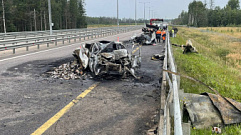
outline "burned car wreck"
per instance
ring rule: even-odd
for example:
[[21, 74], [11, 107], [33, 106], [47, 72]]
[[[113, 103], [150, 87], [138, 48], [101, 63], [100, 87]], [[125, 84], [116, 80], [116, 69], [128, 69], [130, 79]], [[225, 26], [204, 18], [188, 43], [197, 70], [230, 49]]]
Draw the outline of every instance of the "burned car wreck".
[[155, 43], [156, 43], [156, 32], [159, 28], [160, 27], [146, 24], [146, 28], [142, 28], [142, 32], [143, 32], [140, 36], [136, 36], [132, 37], [133, 42], [136, 43], [143, 45], [151, 45]]
[[95, 76], [106, 75], [120, 75], [124, 77], [128, 74], [130, 74], [137, 78], [135, 74], [135, 70], [140, 67], [141, 61], [140, 50], [138, 56], [132, 54], [128, 52], [127, 48], [120, 42], [104, 41], [99, 41], [99, 42], [88, 44], [87, 43], [74, 50], [73, 55], [78, 64], [81, 66], [83, 70], [90, 70]]

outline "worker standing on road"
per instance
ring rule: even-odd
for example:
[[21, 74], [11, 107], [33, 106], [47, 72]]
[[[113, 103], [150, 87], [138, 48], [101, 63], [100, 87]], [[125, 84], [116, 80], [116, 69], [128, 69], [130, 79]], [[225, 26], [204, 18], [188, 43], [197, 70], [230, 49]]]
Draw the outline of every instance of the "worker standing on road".
[[156, 39], [158, 43], [160, 43], [161, 35], [162, 33], [160, 29], [156, 31]]
[[175, 36], [174, 29], [172, 29], [172, 36], [174, 39]]
[[166, 35], [166, 33], [164, 29], [162, 31], [162, 37], [163, 43], [165, 43]]

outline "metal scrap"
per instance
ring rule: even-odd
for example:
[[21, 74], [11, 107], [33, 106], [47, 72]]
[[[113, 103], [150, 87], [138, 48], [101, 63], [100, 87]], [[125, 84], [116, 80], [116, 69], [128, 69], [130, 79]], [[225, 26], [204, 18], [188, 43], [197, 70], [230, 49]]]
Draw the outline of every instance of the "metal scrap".
[[159, 27], [151, 25], [146, 25], [146, 28], [142, 28], [143, 35], [142, 33], [140, 36], [136, 36], [132, 37], [134, 43], [137, 43], [141, 45], [148, 45], [156, 43], [155, 38], [156, 40], [156, 32], [159, 28]]
[[67, 80], [74, 79], [80, 79], [83, 74], [82, 67], [80, 66], [75, 62], [68, 62], [68, 63], [60, 65], [60, 66], [54, 68], [53, 71], [50, 71], [46, 73], [49, 74], [52, 78], [59, 79], [63, 79]]
[[184, 102], [184, 110], [187, 110], [188, 114], [193, 126], [194, 127], [198, 129], [207, 128], [211, 126], [237, 124], [241, 123], [241, 113], [240, 106], [241, 108], [241, 103], [229, 98], [224, 98], [218, 95], [213, 94], [209, 93], [204, 93], [201, 95], [186, 93], [184, 93], [181, 98]]
[[207, 128], [211, 126], [215, 126], [222, 125], [222, 121], [218, 111], [213, 105], [209, 97], [202, 95], [186, 93], [184, 93], [182, 97], [180, 99], [184, 101], [184, 112], [188, 112], [187, 114], [191, 121], [193, 127], [194, 127], [197, 129]]
[[207, 95], [210, 99], [215, 107], [217, 108], [220, 113], [220, 114], [225, 125], [230, 124], [232, 124], [241, 123], [241, 103], [238, 102], [232, 99], [228, 98], [225, 97], [225, 98], [218, 95], [213, 94], [209, 93], [203, 93], [203, 95]]
[[171, 44], [175, 46], [182, 47], [183, 49], [183, 54], [190, 53], [188, 52], [194, 53], [198, 53], [197, 49], [193, 46], [191, 40], [187, 40], [186, 43], [186, 45], [183, 45]]
[[166, 55], [154, 54], [151, 58], [151, 60], [156, 60], [154, 61], [159, 60], [164, 60], [165, 56]]

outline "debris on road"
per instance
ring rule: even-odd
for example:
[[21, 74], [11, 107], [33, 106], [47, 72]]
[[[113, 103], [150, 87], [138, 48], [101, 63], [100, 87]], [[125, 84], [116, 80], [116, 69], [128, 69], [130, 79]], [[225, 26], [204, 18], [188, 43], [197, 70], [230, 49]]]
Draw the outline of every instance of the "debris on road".
[[193, 46], [191, 41], [189, 40], [187, 40], [186, 43], [186, 45], [183, 45], [171, 44], [175, 46], [182, 47], [183, 49], [183, 54], [189, 53], [190, 52], [194, 53], [198, 53], [197, 49]]
[[50, 71], [46, 73], [49, 74], [52, 78], [59, 79], [63, 79], [67, 80], [74, 79], [80, 79], [83, 74], [82, 67], [80, 66], [75, 62], [68, 62], [68, 63], [60, 65], [60, 66], [54, 68], [53, 71]]
[[165, 56], [166, 55], [154, 54], [151, 58], [151, 60], [164, 60]]

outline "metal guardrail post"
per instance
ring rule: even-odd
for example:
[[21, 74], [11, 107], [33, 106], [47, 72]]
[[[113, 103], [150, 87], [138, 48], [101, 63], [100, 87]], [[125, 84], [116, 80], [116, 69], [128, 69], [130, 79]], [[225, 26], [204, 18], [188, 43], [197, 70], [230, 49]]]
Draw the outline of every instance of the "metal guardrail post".
[[87, 34], [88, 39], [90, 39], [90, 31], [86, 32]]
[[74, 42], [76, 42], [76, 34], [74, 37]]
[[95, 29], [95, 38], [99, 37], [98, 36], [98, 29]]
[[57, 46], [57, 40], [58, 42], [57, 37], [57, 35], [55, 38], [55, 46]]
[[[47, 47], [49, 47], [49, 42], [47, 42]], [[48, 41], [50, 40], [48, 39], [47, 39]]]

